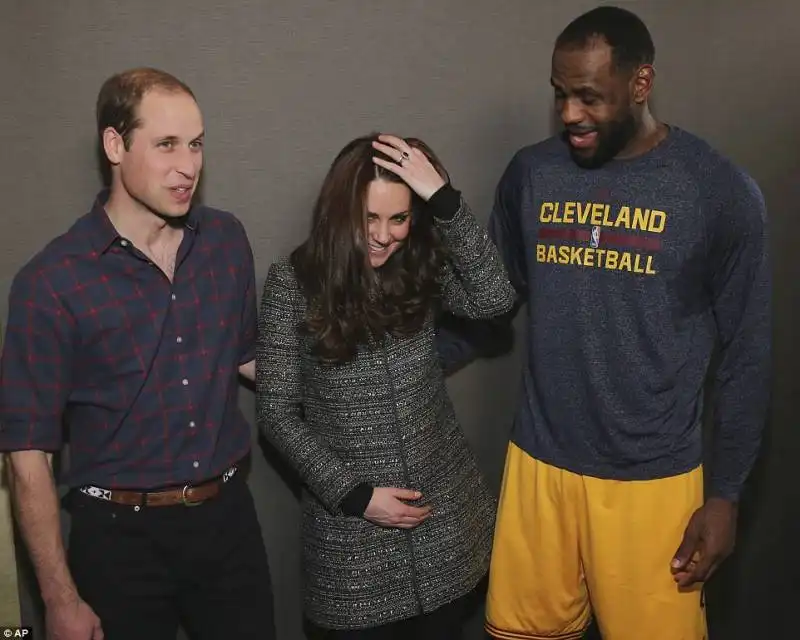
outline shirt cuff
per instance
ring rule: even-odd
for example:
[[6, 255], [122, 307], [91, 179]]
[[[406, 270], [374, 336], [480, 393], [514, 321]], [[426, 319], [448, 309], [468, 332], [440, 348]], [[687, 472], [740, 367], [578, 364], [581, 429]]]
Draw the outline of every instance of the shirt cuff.
[[712, 480], [709, 492], [707, 498], [720, 498], [735, 503], [739, 502], [741, 496], [742, 488], [741, 486], [734, 486], [727, 483], [719, 482]]
[[461, 193], [448, 183], [443, 186], [433, 194], [426, 204], [428, 210], [435, 218], [448, 221], [454, 217], [458, 211], [461, 205]]
[[253, 343], [245, 352], [240, 355], [239, 362], [239, 366], [244, 365], [252, 361], [256, 358], [256, 347]]
[[55, 452], [60, 450], [62, 446], [63, 427], [60, 421], [47, 422], [39, 420], [30, 422], [14, 421], [0, 418], [0, 453], [4, 453], [18, 451], [37, 450], [48, 452]]
[[366, 483], [360, 483], [349, 492], [342, 500], [340, 504], [340, 508], [343, 513], [349, 516], [353, 516], [362, 517], [373, 495], [373, 487]]

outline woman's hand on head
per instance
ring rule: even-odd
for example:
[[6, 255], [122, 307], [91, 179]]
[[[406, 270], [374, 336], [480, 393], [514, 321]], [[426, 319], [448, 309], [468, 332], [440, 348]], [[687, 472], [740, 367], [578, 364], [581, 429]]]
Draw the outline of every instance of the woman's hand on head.
[[430, 506], [416, 507], [406, 504], [405, 500], [415, 500], [421, 497], [420, 493], [412, 490], [387, 487], [374, 488], [372, 497], [364, 513], [364, 518], [374, 524], [385, 527], [403, 528], [408, 529], [416, 527], [430, 516], [431, 510]]
[[409, 146], [402, 138], [390, 135], [379, 135], [379, 141], [373, 142], [373, 146], [376, 150], [393, 159], [394, 163], [379, 157], [373, 157], [374, 163], [397, 175], [421, 198], [427, 202], [446, 182], [424, 153], [420, 149]]

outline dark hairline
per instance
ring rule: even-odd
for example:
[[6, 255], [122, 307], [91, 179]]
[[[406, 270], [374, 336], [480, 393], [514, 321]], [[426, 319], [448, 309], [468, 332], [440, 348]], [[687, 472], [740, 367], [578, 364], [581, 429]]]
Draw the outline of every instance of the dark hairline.
[[614, 6], [604, 5], [589, 11], [579, 16], [566, 26], [558, 36], [555, 43], [554, 52], [560, 50], [583, 50], [599, 45], [610, 47], [613, 71], [632, 71], [644, 65], [653, 65], [655, 60], [655, 47], [650, 33], [645, 23], [634, 12]]

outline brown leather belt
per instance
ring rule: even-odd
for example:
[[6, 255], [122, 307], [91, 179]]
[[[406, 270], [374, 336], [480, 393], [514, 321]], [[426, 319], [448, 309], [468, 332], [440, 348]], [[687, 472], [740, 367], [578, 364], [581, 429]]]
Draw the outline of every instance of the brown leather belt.
[[197, 485], [186, 485], [179, 487], [149, 492], [140, 492], [124, 490], [112, 490], [91, 486], [81, 487], [80, 492], [95, 498], [129, 506], [145, 506], [152, 507], [182, 505], [187, 506], [196, 506], [217, 496], [224, 484], [230, 480], [237, 471], [237, 467], [232, 467], [221, 476]]

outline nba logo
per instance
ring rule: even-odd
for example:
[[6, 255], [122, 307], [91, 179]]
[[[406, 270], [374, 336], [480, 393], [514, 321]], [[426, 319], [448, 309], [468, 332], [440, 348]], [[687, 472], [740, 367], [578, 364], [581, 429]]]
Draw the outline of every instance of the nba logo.
[[590, 242], [590, 246], [593, 248], [598, 248], [600, 240], [600, 226], [593, 226], [591, 231]]

